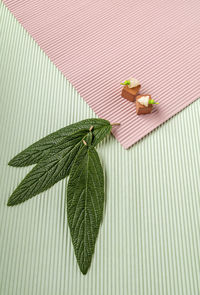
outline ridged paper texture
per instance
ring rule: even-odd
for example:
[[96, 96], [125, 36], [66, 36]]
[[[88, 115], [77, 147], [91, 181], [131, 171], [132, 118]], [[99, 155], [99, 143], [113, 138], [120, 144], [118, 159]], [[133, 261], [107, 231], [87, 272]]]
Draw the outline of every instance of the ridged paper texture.
[[[200, 49], [199, 18], [200, 0], [187, 1], [179, 0], [174, 1], [170, 0], [166, 1], [154, 0], [141, 1], [75, 0], [50, 0], [46, 1], [36, 0], [4, 0], [6, 5], [54, 63], [74, 86], [97, 115], [108, 120], [121, 123], [120, 127], [114, 129], [113, 133], [124, 147], [128, 148], [147, 134], [195, 100], [199, 97], [200, 93]], [[159, 106], [155, 106], [151, 115], [141, 116], [136, 115], [135, 104], [121, 97], [121, 82], [133, 76], [142, 83], [141, 93], [150, 94], [154, 100], [160, 102]]]
[[0, 12], [1, 28], [0, 40], [1, 45], [0, 112], [0, 230], [0, 295], [151, 295], [198, 295], [200, 289], [199, 270], [200, 213], [199, 195], [200, 187], [199, 183], [200, 163], [199, 153], [200, 101], [198, 100], [176, 116], [150, 134], [127, 151], [111, 135], [98, 148], [99, 153], [106, 177], [106, 202], [103, 220], [97, 240], [95, 252], [90, 269], [85, 277], [81, 274], [76, 261], [64, 209], [65, 181], [61, 181], [49, 190], [16, 207], [8, 208], [6, 204], [9, 196], [17, 185], [32, 167], [14, 168], [7, 165], [8, 161], [19, 152], [40, 138], [60, 128], [83, 119], [96, 116], [72, 86], [52, 63], [40, 48], [6, 8], [1, 4]]

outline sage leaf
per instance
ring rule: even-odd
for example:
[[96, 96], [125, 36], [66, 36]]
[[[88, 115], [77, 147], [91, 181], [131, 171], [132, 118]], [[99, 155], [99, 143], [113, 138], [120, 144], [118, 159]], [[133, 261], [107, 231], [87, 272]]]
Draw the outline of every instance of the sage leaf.
[[8, 163], [10, 166], [21, 167], [30, 165], [38, 163], [43, 158], [56, 153], [61, 145], [65, 142], [70, 141], [70, 138], [79, 131], [83, 131], [84, 135], [88, 133], [91, 126], [93, 126], [94, 140], [93, 145], [96, 146], [106, 135], [110, 133], [112, 127], [108, 121], [103, 119], [95, 118], [83, 120], [77, 123], [69, 125], [41, 139], [33, 144], [17, 155]]
[[86, 274], [91, 263], [92, 257], [94, 252], [95, 244], [103, 214], [104, 198], [104, 179], [103, 170], [97, 153], [93, 146], [88, 144], [82, 147], [73, 163], [70, 173], [68, 184], [65, 204], [67, 213], [68, 222], [76, 257], [82, 274]]

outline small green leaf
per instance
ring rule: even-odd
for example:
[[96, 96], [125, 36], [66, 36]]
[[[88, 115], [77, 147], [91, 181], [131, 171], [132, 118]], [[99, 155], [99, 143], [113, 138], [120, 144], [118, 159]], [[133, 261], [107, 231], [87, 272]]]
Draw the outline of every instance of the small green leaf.
[[123, 85], [130, 85], [130, 80], [125, 80], [125, 81], [119, 84]]
[[10, 166], [21, 167], [30, 165], [38, 163], [38, 162], [49, 154], [56, 153], [60, 146], [62, 146], [63, 142], [69, 141], [71, 137], [79, 131], [83, 132], [85, 136], [88, 133], [91, 126], [93, 126], [93, 131], [95, 138], [93, 144], [96, 145], [110, 132], [112, 127], [107, 120], [92, 118], [94, 119], [90, 119], [84, 120], [79, 122], [65, 127], [41, 139], [27, 148], [23, 151], [17, 155], [8, 163]]
[[93, 253], [94, 253], [95, 244], [99, 229], [103, 214], [104, 198], [104, 179], [103, 170], [97, 153], [93, 146], [84, 145], [80, 150], [74, 162], [70, 172], [70, 176], [67, 188], [66, 203], [65, 201], [66, 207], [68, 222], [76, 257], [82, 274], [86, 274], [91, 263]]
[[147, 103], [152, 104], [159, 104], [157, 101], [156, 103], [154, 99], [149, 99], [149, 102]]

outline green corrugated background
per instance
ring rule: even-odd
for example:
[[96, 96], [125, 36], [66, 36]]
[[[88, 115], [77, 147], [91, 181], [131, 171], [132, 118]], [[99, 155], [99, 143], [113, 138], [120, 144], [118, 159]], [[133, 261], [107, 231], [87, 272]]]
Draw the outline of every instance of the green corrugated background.
[[124, 150], [113, 137], [108, 138], [98, 148], [106, 174], [106, 203], [105, 214], [98, 238], [91, 268], [85, 277], [80, 273], [74, 255], [64, 209], [65, 181], [61, 181], [48, 191], [18, 206], [11, 208], [6, 206], [7, 199], [16, 186], [31, 168], [13, 168], [7, 166], [7, 162], [17, 153], [41, 137], [59, 128], [82, 119], [96, 116], [84, 101], [1, 2], [0, 15], [1, 28], [0, 87], [0, 218], [0, 295], [7, 295], [60, 295], [64, 294], [71, 295], [144, 295], [148, 294], [157, 295], [196, 295], [200, 294], [200, 203], [199, 199], [200, 195], [200, 158], [199, 154], [200, 138], [200, 100], [197, 101], [128, 150]]

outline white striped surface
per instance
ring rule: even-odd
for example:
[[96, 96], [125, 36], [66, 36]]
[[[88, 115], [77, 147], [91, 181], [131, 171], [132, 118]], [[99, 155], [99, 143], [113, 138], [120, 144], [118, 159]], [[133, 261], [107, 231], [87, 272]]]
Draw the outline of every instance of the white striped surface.
[[8, 161], [17, 153], [38, 139], [52, 131], [71, 123], [94, 116], [92, 111], [72, 86], [56, 68], [5, 7], [1, 4], [0, 13], [1, 28], [0, 41], [1, 45], [0, 66], [0, 176], [0, 295], [159, 295], [200, 295], [200, 263], [199, 259], [200, 239], [200, 213], [199, 191], [200, 159], [199, 155], [200, 99], [128, 150], [123, 149], [114, 137], [107, 138], [98, 148], [106, 176], [106, 204], [104, 218], [97, 241], [95, 253], [90, 270], [86, 276], [81, 275], [74, 254], [64, 211], [65, 181], [62, 181], [46, 192], [16, 207], [8, 208], [6, 204], [8, 197], [30, 168], [13, 168], [7, 166]]
[[[200, 73], [200, 23], [199, 19], [200, 1], [196, 0], [185, 1], [181, 0], [149, 0], [143, 1], [97, 0], [93, 1], [89, 0], [50, 0], [46, 1], [36, 0], [3, 0], [16, 17], [23, 25], [55, 64], [72, 83], [98, 116], [116, 122], [121, 122], [120, 127], [116, 127], [114, 131], [115, 136], [126, 149], [162, 123], [185, 107], [200, 96], [200, 85], [199, 81]], [[160, 106], [155, 106], [152, 115], [136, 116], [135, 105], [120, 97], [121, 89], [120, 82], [132, 76], [137, 78], [142, 84], [141, 93], [146, 94], [151, 94], [153, 99], [160, 102]]]

